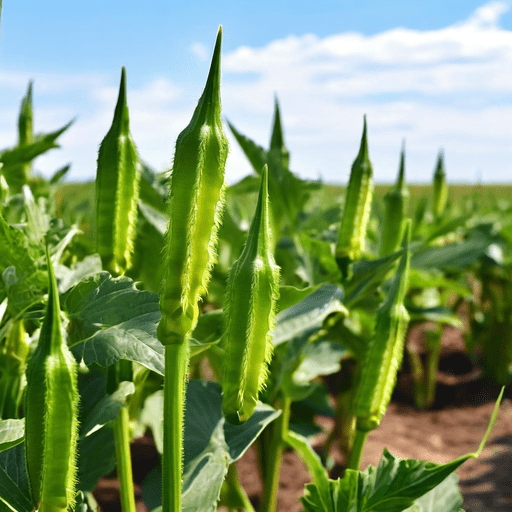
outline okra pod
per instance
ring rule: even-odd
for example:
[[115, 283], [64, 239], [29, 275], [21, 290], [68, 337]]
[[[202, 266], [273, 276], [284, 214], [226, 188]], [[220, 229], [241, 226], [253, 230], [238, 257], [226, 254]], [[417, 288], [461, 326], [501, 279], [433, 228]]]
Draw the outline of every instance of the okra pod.
[[443, 213], [446, 207], [448, 198], [448, 188], [444, 163], [444, 154], [442, 150], [440, 150], [437, 158], [433, 181], [433, 192], [434, 214], [435, 218], [439, 218]]
[[394, 187], [384, 195], [385, 207], [383, 226], [380, 243], [380, 256], [382, 257], [397, 251], [403, 236], [409, 199], [409, 191], [405, 184], [405, 145], [403, 145], [401, 153], [399, 169], [397, 181]]
[[168, 204], [169, 223], [166, 237], [164, 277], [160, 303], [162, 318], [158, 327], [158, 337], [163, 345], [181, 343], [195, 326], [199, 312], [198, 303], [200, 296], [206, 292], [215, 255], [217, 235], [224, 203], [224, 172], [228, 151], [228, 142], [222, 127], [220, 93], [220, 49], [222, 32], [220, 28], [206, 85], [189, 125], [178, 136], [170, 181], [170, 194]]
[[345, 201], [339, 236], [336, 248], [336, 259], [341, 260], [346, 259], [353, 261], [359, 258], [364, 249], [367, 226], [369, 219], [373, 194], [373, 170], [368, 153], [367, 130], [366, 117], [365, 115], [363, 133], [359, 153], [352, 166]]
[[410, 223], [408, 221], [404, 236], [403, 245], [403, 254], [397, 271], [386, 299], [378, 311], [374, 335], [367, 347], [362, 363], [362, 368], [355, 399], [356, 430], [364, 432], [370, 431], [378, 427], [387, 409], [396, 380], [397, 372], [402, 362], [405, 336], [409, 319], [409, 315], [403, 303], [407, 288], [410, 256], [409, 251]]
[[223, 335], [226, 357], [223, 382], [223, 412], [229, 422], [236, 424], [244, 423], [252, 414], [256, 406], [258, 395], [264, 385], [267, 375], [267, 367], [272, 355], [271, 334], [274, 326], [276, 306], [279, 290], [279, 268], [274, 261], [269, 220], [268, 179], [268, 169], [266, 164], [263, 168], [261, 186], [255, 213], [248, 234], [247, 240], [241, 255], [229, 272], [224, 307], [225, 329]]
[[100, 145], [97, 164], [96, 193], [97, 249], [103, 264], [103, 268], [116, 275], [123, 274], [131, 265], [131, 257], [136, 229], [137, 207], [139, 192], [140, 173], [138, 169], [138, 159], [137, 150], [129, 130], [129, 114], [126, 98], [126, 72], [123, 66], [118, 98], [111, 127]]
[[47, 252], [49, 280], [49, 294], [47, 312], [42, 325], [38, 344], [28, 363], [25, 411], [25, 444], [26, 460], [32, 497], [36, 506], [40, 512], [64, 512], [73, 509], [75, 500], [76, 458], [76, 450], [78, 435], [78, 394], [76, 361], [68, 348], [62, 335], [58, 291], [50, 259]]

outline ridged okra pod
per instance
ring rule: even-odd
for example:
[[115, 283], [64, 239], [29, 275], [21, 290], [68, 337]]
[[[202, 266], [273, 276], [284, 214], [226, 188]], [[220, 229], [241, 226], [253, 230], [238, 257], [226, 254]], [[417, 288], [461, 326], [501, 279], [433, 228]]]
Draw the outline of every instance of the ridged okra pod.
[[65, 512], [73, 509], [75, 501], [76, 457], [76, 450], [78, 434], [78, 396], [76, 362], [66, 344], [62, 334], [58, 291], [49, 255], [47, 255], [49, 279], [49, 292], [47, 312], [42, 325], [38, 344], [28, 363], [25, 411], [25, 444], [26, 460], [32, 497], [39, 512]]
[[118, 98], [111, 127], [100, 145], [97, 166], [96, 189], [97, 248], [102, 260], [103, 268], [116, 275], [123, 274], [131, 265], [131, 257], [136, 230], [137, 208], [139, 192], [140, 173], [138, 169], [138, 160], [137, 149], [130, 133], [129, 122], [129, 114], [126, 97], [126, 72], [123, 66], [122, 71]]
[[352, 166], [347, 190], [338, 241], [336, 248], [336, 259], [354, 261], [359, 258], [364, 249], [367, 226], [369, 219], [373, 194], [373, 169], [368, 155], [367, 126], [365, 116], [363, 132], [359, 153]]
[[268, 180], [268, 170], [265, 164], [262, 174], [261, 186], [255, 213], [248, 234], [247, 240], [240, 257], [233, 265], [229, 272], [224, 307], [225, 327], [223, 337], [226, 354], [223, 383], [223, 412], [229, 422], [236, 424], [244, 423], [252, 414], [256, 406], [258, 394], [264, 385], [267, 375], [267, 365], [272, 355], [271, 335], [275, 321], [276, 304], [279, 293], [279, 268], [274, 261], [269, 219]]
[[405, 184], [405, 147], [402, 147], [397, 181], [394, 187], [384, 195], [385, 208], [383, 226], [380, 243], [380, 256], [385, 256], [398, 250], [403, 236], [409, 199], [409, 191]]
[[378, 427], [387, 409], [396, 380], [397, 372], [402, 362], [404, 347], [404, 340], [409, 320], [409, 316], [403, 303], [407, 288], [410, 256], [409, 251], [410, 222], [408, 222], [404, 236], [403, 247], [403, 254], [386, 299], [378, 311], [374, 335], [367, 347], [362, 363], [360, 379], [356, 393], [355, 402], [356, 429], [363, 432], [367, 432]]
[[196, 108], [190, 123], [178, 136], [170, 181], [170, 194], [168, 202], [169, 222], [164, 252], [165, 268], [160, 303], [162, 318], [158, 327], [158, 337], [163, 345], [181, 343], [196, 324], [199, 312], [198, 301], [206, 290], [215, 256], [218, 229], [224, 202], [224, 172], [228, 151], [228, 142], [222, 127], [220, 93], [220, 52], [222, 31], [219, 29], [206, 86]]
[[443, 213], [446, 207], [448, 198], [448, 188], [444, 163], [444, 154], [442, 150], [438, 153], [433, 180], [433, 201], [434, 217], [439, 218]]

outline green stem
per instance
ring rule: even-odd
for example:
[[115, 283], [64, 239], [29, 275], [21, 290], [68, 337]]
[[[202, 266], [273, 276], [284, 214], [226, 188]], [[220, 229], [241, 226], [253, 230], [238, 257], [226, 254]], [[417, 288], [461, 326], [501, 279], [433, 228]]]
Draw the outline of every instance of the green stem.
[[359, 470], [362, 458], [364, 445], [369, 431], [363, 431], [356, 429], [354, 440], [347, 467], [350, 469]]
[[282, 413], [278, 419], [273, 423], [272, 427], [270, 443], [268, 453], [269, 457], [265, 462], [265, 484], [263, 505], [262, 510], [265, 512], [276, 512], [277, 508], [277, 495], [279, 487], [280, 472], [282, 460], [283, 444], [283, 435], [287, 432], [289, 424], [291, 404], [291, 399], [285, 396], [282, 400]]
[[132, 467], [130, 449], [130, 441], [129, 422], [128, 407], [124, 405], [114, 423], [114, 429], [115, 447], [117, 466], [117, 473], [120, 483], [120, 490], [121, 506], [122, 512], [135, 512], [136, 510], [132, 471]]
[[438, 329], [438, 331], [427, 333], [428, 338], [427, 349], [428, 347], [426, 382], [426, 407], [430, 407], [434, 404], [435, 398], [437, 379], [441, 347], [442, 331]]
[[224, 500], [229, 510], [245, 510], [245, 512], [256, 512], [253, 507], [245, 490], [240, 483], [238, 476], [238, 472], [236, 464], [232, 463], [229, 467], [225, 482], [226, 486], [226, 490]]
[[165, 345], [164, 407], [164, 415], [163, 422], [164, 428], [163, 451], [163, 473], [162, 512], [181, 512], [182, 467], [183, 441], [183, 428], [185, 397], [185, 384], [189, 355], [188, 351], [189, 345], [185, 338], [181, 344]]

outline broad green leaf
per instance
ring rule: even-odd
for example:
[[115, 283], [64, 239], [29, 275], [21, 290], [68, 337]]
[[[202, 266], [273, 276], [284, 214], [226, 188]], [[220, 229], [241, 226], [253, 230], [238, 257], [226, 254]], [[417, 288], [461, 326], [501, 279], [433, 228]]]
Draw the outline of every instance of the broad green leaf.
[[458, 476], [453, 473], [443, 481], [443, 482], [421, 497], [417, 499], [413, 505], [403, 512], [459, 512], [463, 501], [458, 484]]
[[276, 318], [276, 325], [273, 336], [272, 342], [275, 347], [295, 337], [311, 334], [317, 331], [322, 327], [324, 319], [329, 315], [335, 313], [347, 313], [345, 306], [342, 304], [343, 296], [343, 291], [337, 285], [331, 284], [327, 284], [310, 294], [300, 302], [279, 313]]
[[340, 370], [340, 360], [347, 355], [347, 351], [341, 344], [323, 340], [319, 340], [318, 342], [310, 343], [305, 346], [302, 352], [302, 360], [299, 366], [295, 371], [293, 375], [293, 379], [295, 383], [304, 385], [309, 383], [318, 376], [325, 375], [330, 375]]
[[12, 313], [16, 314], [42, 299], [47, 286], [47, 276], [45, 271], [41, 270], [37, 262], [43, 256], [42, 245], [39, 249], [32, 245], [26, 235], [18, 229], [10, 225], [0, 216], [0, 253], [0, 275], [2, 279], [0, 283], [0, 298], [2, 294], [1, 288], [8, 297], [8, 308]]
[[[241, 427], [227, 424], [222, 415], [222, 398], [220, 386], [216, 383], [200, 381], [189, 381], [187, 388], [184, 440], [183, 511], [189, 512], [201, 510], [203, 512], [214, 512], [222, 484], [228, 469], [229, 464], [239, 459], [265, 427], [278, 416], [279, 412], [263, 404], [258, 405], [253, 415]], [[161, 392], [157, 392], [146, 401], [141, 420], [152, 428], [158, 450], [162, 452], [162, 424], [163, 396]], [[148, 491], [144, 485], [143, 497], [150, 506], [159, 502], [158, 494], [160, 490], [159, 475], [154, 473], [151, 480], [152, 484]]]
[[[164, 371], [164, 348], [156, 338], [156, 328], [161, 317], [158, 295], [150, 292], [138, 290], [132, 280], [126, 277], [112, 278], [106, 271], [85, 279], [68, 291], [64, 296], [64, 308], [68, 313], [70, 323], [68, 329], [71, 347], [76, 356], [84, 359], [86, 365], [98, 364], [105, 367], [110, 366], [120, 359], [127, 359], [138, 363], [162, 375]], [[219, 323], [215, 316], [201, 315], [196, 328], [192, 333], [190, 342], [191, 356], [206, 349], [212, 343], [217, 341], [211, 327]], [[206, 333], [211, 336], [204, 341], [197, 333]]]
[[94, 363], [104, 366], [109, 366], [121, 358], [137, 362], [162, 375], [164, 370], [163, 347], [156, 338], [156, 327], [160, 318], [158, 295], [149, 292], [137, 290], [133, 281], [127, 277], [112, 278], [106, 271], [81, 281], [81, 282], [66, 293], [63, 302], [68, 313], [70, 323], [68, 329], [71, 346], [75, 354], [84, 360], [85, 364], [90, 365]]
[[24, 446], [20, 444], [10, 449], [0, 453], [0, 500], [5, 503], [13, 510], [17, 512], [31, 512], [34, 508], [31, 497], [25, 463], [24, 450]]
[[22, 191], [24, 203], [24, 207], [27, 219], [26, 234], [32, 244], [36, 245], [43, 243], [44, 237], [50, 227], [50, 216], [37, 204], [31, 191], [28, 185], [24, 185]]
[[450, 244], [440, 247], [429, 247], [417, 250], [411, 257], [411, 267], [416, 268], [438, 268], [444, 270], [453, 270], [458, 271], [474, 263], [485, 254], [490, 242], [488, 238], [483, 236], [476, 236], [460, 242]]
[[59, 292], [64, 293], [72, 287], [77, 285], [82, 280], [100, 273], [102, 269], [101, 259], [98, 254], [87, 255], [82, 261], [80, 261], [70, 267], [62, 265], [55, 265], [55, 274], [58, 282]]
[[296, 304], [321, 287], [321, 283], [317, 285], [308, 287], [300, 289], [293, 286], [289, 286], [285, 285], [280, 286], [280, 294], [278, 304], [278, 311], [282, 311]]
[[110, 425], [106, 425], [88, 436], [80, 438], [78, 444], [78, 483], [77, 487], [84, 492], [92, 491], [96, 485], [100, 477], [111, 472], [116, 466], [114, 433]]
[[7, 419], [5, 420], [0, 420], [0, 452], [7, 450], [23, 442], [24, 436], [24, 419]]
[[117, 417], [122, 407], [126, 404], [127, 398], [135, 392], [134, 383], [124, 381], [119, 384], [118, 389], [112, 394], [106, 396], [96, 404], [96, 405], [83, 421], [80, 427], [80, 438], [86, 437], [92, 434], [108, 423], [114, 421]]

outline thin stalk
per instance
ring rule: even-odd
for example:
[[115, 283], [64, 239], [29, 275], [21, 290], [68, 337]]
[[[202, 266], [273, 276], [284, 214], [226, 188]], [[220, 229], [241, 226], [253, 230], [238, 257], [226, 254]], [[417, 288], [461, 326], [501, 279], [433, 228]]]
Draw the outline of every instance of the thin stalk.
[[439, 328], [434, 331], [427, 331], [427, 345], [428, 353], [426, 379], [426, 407], [431, 407], [435, 400], [436, 387], [441, 347], [442, 330]]
[[270, 443], [268, 452], [269, 456], [265, 462], [265, 484], [263, 505], [262, 510], [265, 512], [276, 512], [277, 508], [277, 496], [279, 487], [280, 473], [283, 449], [283, 435], [288, 431], [291, 405], [291, 398], [284, 396], [282, 400], [282, 413], [278, 419], [273, 423], [272, 427]]
[[131, 459], [130, 448], [130, 442], [129, 419], [128, 408], [125, 404], [121, 409], [120, 413], [114, 422], [114, 427], [115, 449], [117, 465], [117, 473], [120, 483], [120, 490], [121, 506], [122, 512], [136, 512]]
[[188, 350], [189, 344], [187, 339], [183, 339], [183, 343], [166, 345], [165, 350], [164, 404], [164, 413], [163, 422], [164, 428], [163, 451], [163, 473], [162, 512], [181, 512], [182, 467], [183, 451], [183, 429], [185, 398], [185, 384], [189, 355]]
[[362, 458], [364, 445], [369, 431], [362, 431], [356, 429], [354, 440], [348, 463], [348, 469], [359, 470]]
[[256, 512], [253, 507], [245, 490], [240, 483], [236, 464], [232, 463], [229, 467], [225, 482], [226, 486], [225, 501], [229, 510], [232, 511], [244, 510], [246, 512]]

